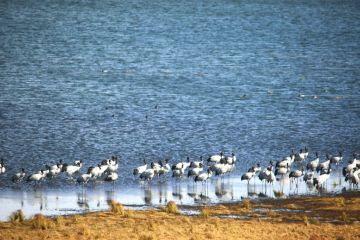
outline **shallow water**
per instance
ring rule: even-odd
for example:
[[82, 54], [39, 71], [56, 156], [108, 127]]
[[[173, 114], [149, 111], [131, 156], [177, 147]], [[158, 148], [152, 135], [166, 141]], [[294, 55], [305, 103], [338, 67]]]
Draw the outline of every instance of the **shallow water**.
[[[77, 158], [86, 162], [83, 170], [114, 154], [122, 155], [120, 179], [115, 185], [115, 196], [127, 196], [120, 200], [125, 203], [138, 204], [144, 192], [132, 176], [132, 169], [141, 164], [143, 158], [154, 160], [170, 158], [172, 163], [187, 158], [194, 159], [223, 151], [227, 154], [237, 152], [239, 161], [234, 173], [233, 189], [245, 189], [237, 177], [252, 165], [261, 160], [265, 166], [270, 159], [280, 159], [289, 154], [291, 150], [308, 146], [312, 154], [318, 150], [323, 160], [325, 153], [336, 153], [343, 149], [345, 161], [349, 160], [352, 151], [359, 151], [360, 141], [360, 33], [360, 1], [294, 1], [282, 0], [270, 1], [174, 1], [170, 0], [102, 1], [19, 1], [0, 2], [0, 156], [6, 160], [8, 172], [0, 176], [0, 198], [17, 200], [18, 195], [33, 199], [33, 189], [27, 185], [17, 185], [10, 182], [11, 176], [23, 167], [30, 173], [43, 168], [45, 163], [54, 163], [60, 159], [70, 163]], [[62, 180], [45, 186], [42, 193], [69, 196], [75, 207], [78, 189]], [[104, 187], [100, 185], [101, 199], [106, 199]], [[239, 197], [245, 191], [234, 191], [234, 196]], [[191, 197], [185, 197], [180, 201], [191, 202]], [[88, 192], [89, 199], [98, 194]], [[22, 189], [20, 193], [15, 192], [14, 187]], [[172, 188], [173, 183], [169, 182], [167, 188]]]
[[[109, 209], [108, 200], [114, 200], [120, 202], [130, 209], [145, 209], [165, 205], [170, 201], [175, 201], [177, 204], [185, 206], [200, 205], [210, 205], [220, 203], [233, 202], [240, 201], [244, 198], [260, 199], [263, 198], [277, 198], [275, 192], [282, 192], [284, 197], [290, 197], [302, 195], [313, 195], [338, 193], [349, 187], [343, 182], [339, 184], [339, 178], [333, 177], [328, 180], [327, 188], [320, 191], [311, 186], [301, 181], [296, 188], [296, 183], [290, 184], [288, 177], [271, 185], [264, 185], [258, 179], [250, 181], [249, 186], [246, 181], [242, 181], [236, 176], [213, 179], [205, 185], [199, 184], [194, 184], [190, 178], [176, 183], [169, 180], [155, 180], [150, 183], [146, 183], [140, 182], [136, 184], [124, 185], [116, 185], [100, 183], [94, 183], [84, 187], [80, 186], [75, 186], [68, 183], [65, 188], [55, 188], [46, 183], [19, 188], [10, 188], [3, 190], [0, 199], [0, 220], [7, 220], [11, 213], [21, 208], [26, 216], [30, 217], [37, 213], [42, 213], [46, 215], [65, 215], [84, 212], [105, 210]], [[197, 213], [184, 208], [182, 214], [192, 215]]]

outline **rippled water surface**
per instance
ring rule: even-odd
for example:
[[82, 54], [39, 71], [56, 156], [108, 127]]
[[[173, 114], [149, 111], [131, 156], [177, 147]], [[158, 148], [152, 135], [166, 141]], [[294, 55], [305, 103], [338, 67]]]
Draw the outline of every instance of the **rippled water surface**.
[[[131, 169], [140, 164], [143, 158], [154, 160], [170, 158], [173, 163], [189, 156], [193, 159], [223, 150], [228, 154], [236, 151], [239, 160], [233, 175], [238, 176], [259, 160], [265, 164], [271, 159], [280, 159], [290, 153], [291, 148], [297, 150], [306, 145], [312, 152], [319, 151], [323, 159], [326, 152], [333, 153], [343, 149], [345, 160], [349, 159], [352, 151], [360, 151], [360, 1], [204, 1], [161, 0], [145, 1], [1, 1], [0, 6], [0, 156], [7, 161], [7, 173], [0, 176], [1, 196], [32, 196], [32, 186], [25, 184], [17, 194], [9, 178], [23, 166], [28, 172], [38, 171], [46, 163], [54, 163], [60, 159], [70, 163], [76, 159], [84, 159], [86, 168], [113, 154], [122, 155], [120, 179], [114, 186], [128, 192], [134, 200], [143, 187], [132, 177]], [[62, 195], [82, 190], [76, 186], [57, 181], [42, 183], [53, 192], [62, 187]], [[240, 189], [244, 187], [236, 180]], [[138, 202], [129, 200], [129, 204]]]

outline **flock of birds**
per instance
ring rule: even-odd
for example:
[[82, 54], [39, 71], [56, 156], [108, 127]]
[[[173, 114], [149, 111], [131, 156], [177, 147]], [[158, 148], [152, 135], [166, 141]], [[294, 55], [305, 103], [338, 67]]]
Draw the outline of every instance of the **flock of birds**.
[[[332, 171], [332, 166], [336, 166], [337, 170], [343, 159], [342, 152], [334, 156], [327, 154], [325, 160], [321, 162], [318, 152], [315, 152], [315, 157], [307, 162], [309, 154], [307, 147], [301, 149], [299, 153], [292, 152], [290, 155], [282, 160], [276, 161], [270, 161], [268, 167], [262, 170], [261, 169], [260, 163], [250, 168], [246, 173], [242, 175], [241, 179], [249, 181], [257, 175], [261, 182], [272, 183], [276, 180], [276, 176], [280, 176], [280, 180], [288, 176], [291, 182], [296, 181], [297, 186], [299, 179], [318, 188], [323, 188], [329, 178]], [[350, 185], [358, 187], [360, 180], [360, 159], [358, 158], [356, 153], [353, 153], [353, 157], [343, 169], [342, 173], [347, 183], [348, 181]], [[294, 162], [298, 162], [297, 167], [292, 168]], [[275, 167], [275, 171], [273, 171], [274, 165]]]
[[236, 154], [232, 152], [231, 156], [225, 156], [222, 152], [218, 155], [214, 155], [210, 156], [207, 160], [207, 169], [205, 172], [205, 164], [202, 155], [198, 161], [190, 161], [188, 156], [186, 161], [175, 163], [171, 167], [167, 158], [163, 164], [164, 161], [152, 162], [149, 167], [144, 159], [144, 164], [138, 167], [133, 170], [133, 174], [136, 176], [138, 175], [141, 180], [147, 181], [151, 181], [155, 177], [159, 177], [164, 176], [172, 171], [172, 177], [178, 180], [186, 178], [192, 178], [196, 182], [205, 182], [213, 176], [223, 176], [232, 172], [235, 168], [236, 158]]
[[[27, 181], [32, 182], [39, 182], [46, 178], [54, 178], [60, 174], [60, 173], [64, 173], [72, 179], [75, 174], [79, 175], [76, 179], [78, 183], [84, 184], [91, 180], [102, 179], [109, 182], [115, 182], [118, 178], [118, 174], [117, 172], [119, 165], [117, 156], [113, 156], [109, 159], [104, 160], [95, 166], [89, 167], [86, 173], [81, 174], [80, 171], [83, 165], [83, 160], [75, 160], [73, 164], [62, 163], [62, 160], [55, 164], [51, 166], [45, 164], [45, 169], [40, 170], [27, 176], [24, 168], [22, 168], [20, 172], [17, 173], [12, 176], [12, 182], [20, 182], [26, 179]], [[6, 170], [3, 158], [0, 162], [0, 175], [6, 172]]]
[[[249, 168], [249, 170], [241, 176], [241, 180], [245, 180], [249, 182], [257, 177], [262, 182], [266, 184], [271, 184], [278, 180], [284, 179], [287, 175], [292, 183], [295, 181], [297, 186], [299, 179], [318, 188], [322, 188], [329, 178], [332, 171], [332, 166], [338, 167], [343, 161], [342, 151], [337, 155], [332, 155], [326, 154], [325, 161], [320, 161], [319, 153], [315, 152], [314, 158], [307, 161], [309, 157], [309, 152], [306, 147], [295, 154], [293, 150], [290, 155], [282, 160], [276, 161], [271, 160], [268, 166], [262, 169], [260, 162]], [[235, 168], [237, 158], [235, 152], [226, 157], [221, 151], [220, 154], [209, 156], [205, 162], [202, 157], [197, 161], [190, 161], [189, 157], [184, 161], [175, 163], [170, 166], [169, 159], [152, 162], [148, 165], [145, 159], [143, 165], [139, 166], [133, 170], [133, 175], [138, 176], [141, 181], [151, 181], [155, 177], [161, 179], [172, 173], [172, 177], [176, 179], [176, 182], [182, 179], [188, 179], [192, 178], [194, 182], [200, 182], [205, 183], [214, 176], [218, 176], [222, 177], [231, 173]], [[67, 174], [72, 180], [76, 173], [78, 183], [85, 184], [92, 180], [102, 180], [110, 182], [114, 182], [118, 179], [119, 157], [113, 156], [109, 159], [104, 160], [95, 166], [89, 167], [86, 173], [79, 173], [83, 165], [82, 160], [77, 160], [72, 164], [66, 164], [61, 161], [51, 166], [47, 165], [42, 169], [32, 174], [27, 175], [24, 169], [12, 176], [12, 181], [17, 182], [24, 180], [38, 182], [47, 177], [52, 179], [61, 173]], [[360, 180], [360, 160], [355, 152], [352, 159], [343, 168], [343, 175], [348, 182], [353, 186], [358, 187]], [[0, 175], [6, 172], [4, 160], [0, 160]], [[293, 163], [298, 162], [298, 164]]]

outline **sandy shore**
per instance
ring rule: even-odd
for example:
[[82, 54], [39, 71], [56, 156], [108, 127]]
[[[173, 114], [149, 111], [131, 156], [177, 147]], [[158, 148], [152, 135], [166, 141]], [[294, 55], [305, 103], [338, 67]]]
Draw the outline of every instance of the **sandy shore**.
[[181, 211], [197, 213], [194, 217], [176, 213], [176, 205], [166, 206], [160, 209], [146, 210], [128, 210], [120, 205], [113, 203], [111, 211], [68, 216], [59, 216], [51, 219], [38, 214], [34, 219], [24, 220], [15, 218], [11, 221], [0, 223], [0, 239], [118, 239], [139, 239], [143, 240], [158, 239], [288, 239], [360, 239], [360, 192], [324, 197], [302, 197], [286, 199], [279, 199], [257, 200], [203, 207], [180, 207]]

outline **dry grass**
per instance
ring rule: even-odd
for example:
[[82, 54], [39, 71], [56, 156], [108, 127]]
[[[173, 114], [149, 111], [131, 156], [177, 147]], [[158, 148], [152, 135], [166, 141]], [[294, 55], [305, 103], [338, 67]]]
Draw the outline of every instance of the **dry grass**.
[[268, 209], [268, 211], [266, 213], [267, 217], [272, 218], [277, 217], [276, 211], [275, 213], [272, 209]]
[[326, 240], [326, 238], [322, 236], [315, 234], [314, 234], [310, 236], [309, 240]]
[[64, 225], [64, 217], [60, 215], [58, 217], [57, 215], [54, 219], [54, 223], [55, 221], [56, 226], [61, 227]]
[[14, 212], [10, 215], [9, 219], [11, 223], [16, 224], [21, 223], [25, 220], [25, 216], [22, 211], [23, 210], [18, 210]]
[[111, 212], [115, 213], [116, 214], [123, 215], [125, 214], [125, 210], [122, 204], [112, 200], [108, 202], [108, 203], [110, 207]]
[[208, 209], [206, 208], [202, 208], [200, 212], [200, 216], [204, 218], [208, 218], [210, 214]]
[[31, 221], [32, 223], [32, 227], [35, 229], [41, 229], [45, 230], [47, 229], [54, 228], [55, 226], [54, 221], [50, 219], [41, 214], [36, 214]]
[[342, 212], [341, 216], [341, 220], [345, 223], [349, 221], [348, 217], [347, 216], [346, 212]]
[[306, 225], [309, 225], [309, 220], [307, 216], [305, 216], [307, 215], [303, 216], [303, 220]]
[[166, 207], [167, 208], [162, 208], [163, 212], [165, 209], [165, 212], [175, 214], [179, 214], [179, 211], [177, 206], [175, 202], [173, 201], [169, 201]]
[[344, 198], [342, 197], [338, 197], [340, 198], [335, 198], [335, 201], [333, 202], [335, 202], [337, 207], [345, 207], [346, 203]]
[[277, 199], [278, 198], [284, 197], [284, 192], [280, 191], [275, 191], [274, 189], [273, 193], [274, 191], [274, 195]]
[[139, 238], [139, 240], [153, 240], [154, 239], [152, 235], [141, 235]]
[[[210, 239], [230, 240], [235, 239], [268, 239], [271, 232], [270, 239], [288, 240], [293, 239], [310, 239], [314, 240], [329, 239], [360, 239], [360, 224], [353, 221], [359, 221], [359, 199], [345, 197], [346, 208], [335, 208], [334, 199], [330, 197], [322, 199], [316, 198], [312, 201], [308, 199], [283, 199], [265, 203], [256, 201], [252, 202], [252, 212], [244, 209], [243, 202], [204, 207], [199, 209], [203, 216], [194, 217], [177, 214], [168, 214], [168, 209], [174, 209], [170, 206], [163, 207], [165, 212], [152, 210], [130, 211], [125, 210], [123, 215], [111, 212], [100, 212], [69, 216], [60, 216], [53, 219], [38, 215], [29, 220], [24, 220], [22, 224], [14, 224], [10, 222], [0, 222], [0, 240], [17, 239], [25, 240], [42, 239], [51, 239], [55, 240], [70, 239], [78, 240], [87, 239], [136, 239], [147, 240], [151, 239], [182, 240], [197, 239], [201, 240]], [[316, 216], [318, 210], [321, 215], [331, 215], [333, 220], [341, 220], [343, 211], [346, 215], [347, 220], [335, 223], [323, 223], [323, 218]], [[218, 218], [217, 215], [228, 215], [249, 215], [252, 218], [243, 220], [228, 218]], [[278, 207], [283, 209], [285, 205], [294, 210], [310, 208], [310, 212], [277, 211]], [[290, 221], [283, 221], [284, 214], [288, 214]], [[269, 209], [268, 211], [257, 212], [256, 208]], [[352, 209], [353, 214], [345, 209]], [[272, 218], [262, 218], [268, 215]]]
[[249, 199], [244, 199], [242, 202], [243, 209], [244, 208], [248, 210], [252, 209], [252, 206]]

